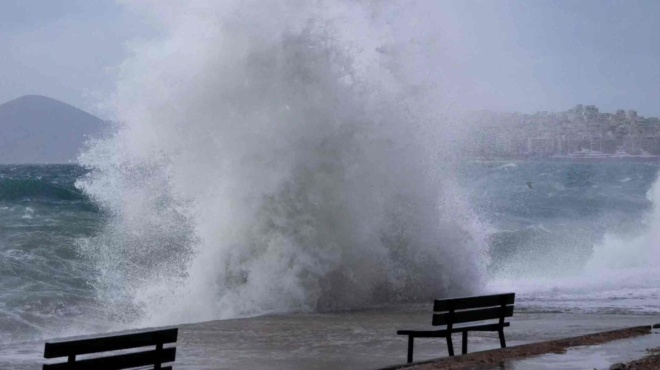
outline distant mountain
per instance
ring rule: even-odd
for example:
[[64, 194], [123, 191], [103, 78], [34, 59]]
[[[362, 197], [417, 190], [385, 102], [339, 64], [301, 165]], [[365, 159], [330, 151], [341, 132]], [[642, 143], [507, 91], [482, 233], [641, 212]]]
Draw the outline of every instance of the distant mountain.
[[100, 135], [106, 123], [101, 119], [65, 103], [47, 97], [35, 95], [27, 95], [0, 105], [0, 163], [10, 164], [43, 163], [71, 163], [76, 161], [77, 156], [88, 138]]

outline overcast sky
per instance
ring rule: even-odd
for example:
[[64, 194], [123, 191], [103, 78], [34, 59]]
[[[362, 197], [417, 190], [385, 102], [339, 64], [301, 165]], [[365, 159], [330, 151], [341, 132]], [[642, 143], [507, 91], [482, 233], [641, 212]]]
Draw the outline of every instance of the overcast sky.
[[[429, 1], [424, 20], [435, 20], [424, 28], [425, 36], [437, 39], [444, 59], [440, 64], [451, 74], [457, 98], [473, 109], [513, 110], [527, 112], [542, 110], [565, 110], [577, 104], [595, 104], [603, 110], [636, 109], [640, 114], [660, 116], [660, 22], [660, 1], [598, 1], [592, 0], [570, 1]], [[102, 115], [95, 103], [112, 90], [116, 67], [124, 59], [126, 42], [136, 38], [148, 38], [157, 32], [141, 19], [111, 0], [0, 0], [0, 103], [28, 94], [45, 95]]]

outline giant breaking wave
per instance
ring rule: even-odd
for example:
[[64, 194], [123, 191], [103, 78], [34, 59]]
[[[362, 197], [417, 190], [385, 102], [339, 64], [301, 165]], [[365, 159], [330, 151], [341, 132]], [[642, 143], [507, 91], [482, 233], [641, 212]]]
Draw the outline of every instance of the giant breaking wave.
[[77, 184], [110, 216], [102, 233], [82, 244], [81, 249], [94, 263], [98, 272], [92, 283], [102, 301], [119, 320], [156, 324], [196, 321], [285, 311], [336, 310], [388, 302], [411, 301], [475, 292], [482, 283], [485, 244], [478, 225], [453, 183], [452, 168], [453, 133], [443, 122], [440, 102], [421, 62], [421, 51], [398, 42], [391, 26], [405, 8], [391, 8], [377, 2], [235, 1], [211, 2], [202, 1], [183, 5], [151, 1], [135, 7], [161, 22], [165, 36], [135, 46], [130, 57], [120, 67], [120, 79], [112, 102], [119, 127], [109, 139], [93, 142], [79, 160], [92, 171]]

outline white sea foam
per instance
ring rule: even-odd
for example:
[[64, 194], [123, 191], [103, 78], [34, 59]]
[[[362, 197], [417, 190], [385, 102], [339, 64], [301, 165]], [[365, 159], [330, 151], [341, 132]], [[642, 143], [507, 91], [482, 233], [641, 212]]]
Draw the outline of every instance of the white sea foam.
[[510, 163], [497, 167], [497, 169], [507, 169], [516, 168], [517, 166], [517, 164], [515, 163]]
[[553, 309], [575, 311], [633, 313], [660, 313], [660, 270], [657, 263], [660, 257], [660, 184], [657, 180], [646, 196], [655, 205], [643, 221], [644, 225], [637, 235], [622, 235], [611, 232], [606, 234], [603, 241], [595, 245], [592, 254], [583, 268], [578, 270], [564, 268], [572, 256], [564, 255], [559, 259], [546, 261], [549, 267], [547, 276], [532, 276], [528, 275], [500, 276], [490, 281], [488, 285], [490, 290], [515, 290], [523, 299], [523, 306], [544, 310]]
[[447, 125], [425, 66], [416, 64], [425, 54], [400, 43], [389, 30], [394, 19], [406, 18], [405, 7], [393, 10], [378, 2], [355, 2], [243, 1], [147, 2], [146, 11], [166, 29], [163, 37], [137, 46], [122, 66], [114, 103], [120, 125], [112, 138], [92, 143], [79, 160], [93, 171], [77, 184], [111, 216], [104, 232], [80, 245], [83, 252], [96, 263], [99, 278], [94, 282], [101, 302], [116, 314], [115, 320], [138, 320], [147, 325], [241, 316], [277, 311], [338, 309], [389, 301], [419, 300], [473, 292], [481, 286], [485, 258], [481, 227], [466, 205], [452, 175], [453, 126]]

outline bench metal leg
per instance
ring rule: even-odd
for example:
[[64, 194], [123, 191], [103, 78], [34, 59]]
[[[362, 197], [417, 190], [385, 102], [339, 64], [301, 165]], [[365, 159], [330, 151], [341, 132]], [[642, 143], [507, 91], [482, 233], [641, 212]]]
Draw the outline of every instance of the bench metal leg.
[[446, 340], [447, 340], [447, 344], [449, 355], [450, 356], [454, 356], [454, 352], [452, 340], [451, 335], [451, 333], [447, 333]]
[[408, 343], [407, 362], [412, 364], [413, 360], [414, 340], [414, 337], [412, 336], [408, 336]]
[[467, 354], [468, 348], [468, 331], [463, 331], [462, 334], [462, 354]]
[[158, 343], [156, 346], [156, 353], [158, 357], [157, 361], [154, 365], [154, 370], [161, 370], [162, 366], [161, 362], [163, 347], [163, 343]]
[[501, 344], [501, 348], [506, 348], [506, 344], [504, 335], [503, 328], [500, 328], [498, 331], [500, 343]]

